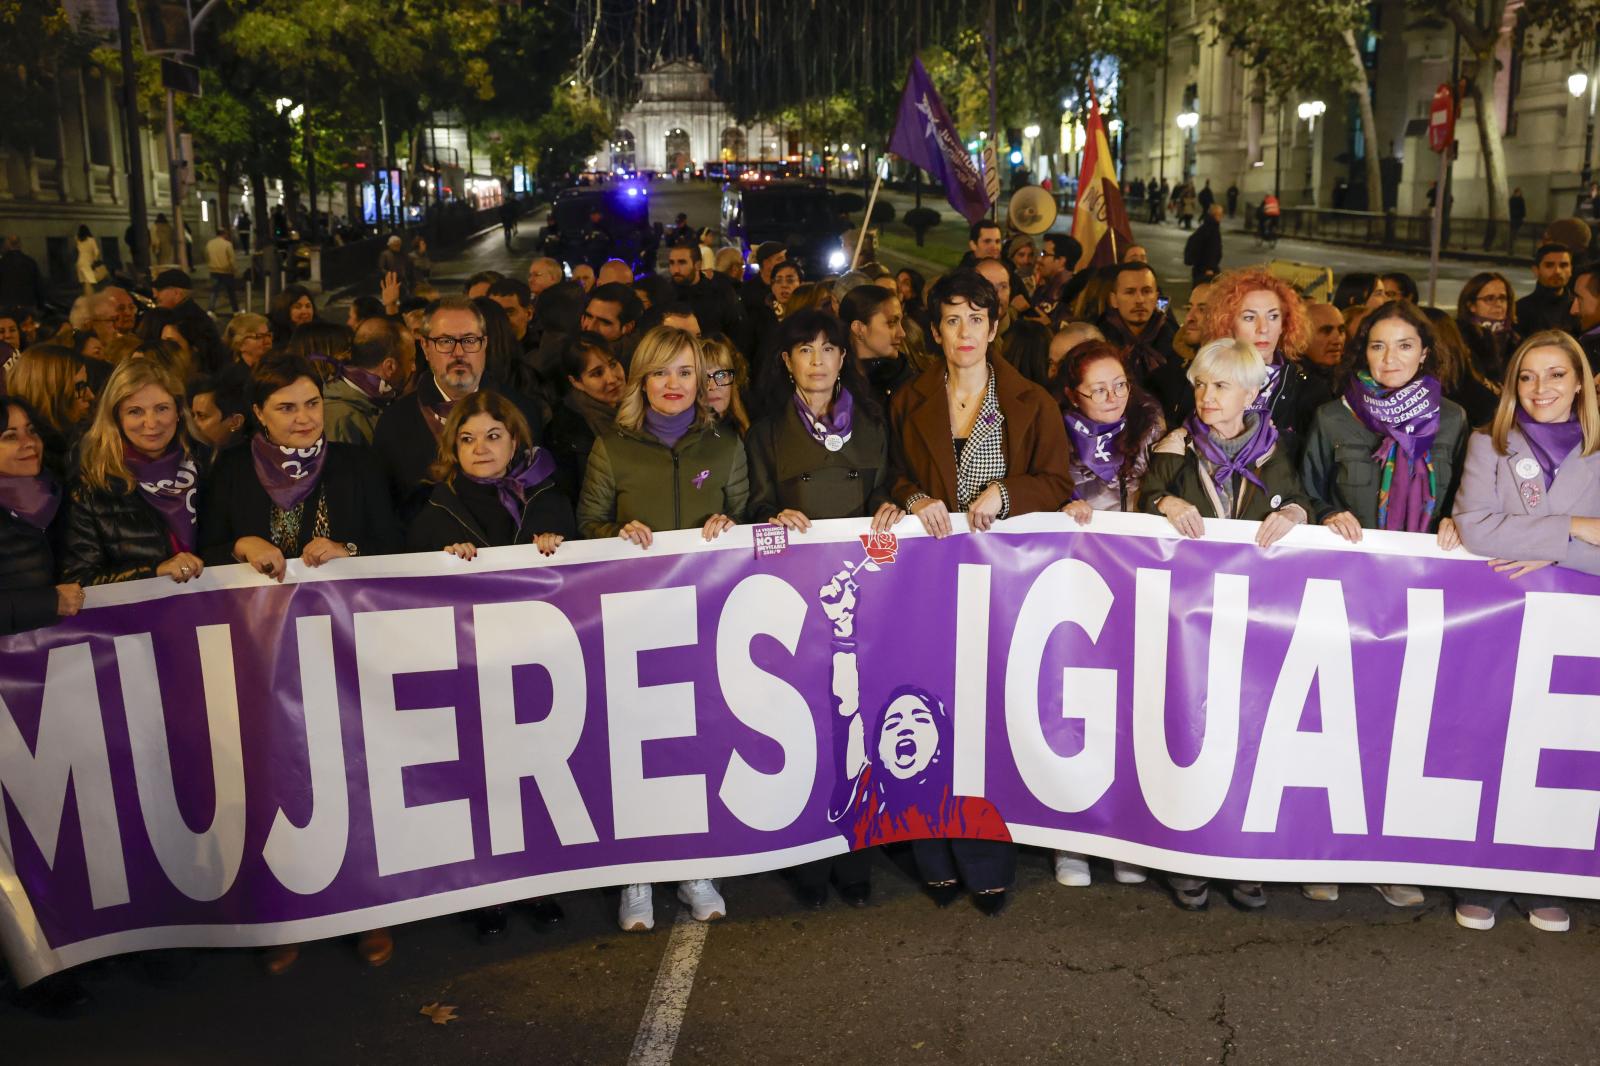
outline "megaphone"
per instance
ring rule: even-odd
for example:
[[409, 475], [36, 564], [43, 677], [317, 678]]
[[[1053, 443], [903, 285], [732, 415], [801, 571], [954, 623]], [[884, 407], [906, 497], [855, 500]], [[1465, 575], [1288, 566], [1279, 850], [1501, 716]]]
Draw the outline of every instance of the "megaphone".
[[1008, 210], [1008, 223], [1011, 229], [1020, 233], [1031, 235], [1043, 233], [1051, 228], [1057, 217], [1057, 206], [1051, 194], [1040, 186], [1027, 186], [1012, 193]]

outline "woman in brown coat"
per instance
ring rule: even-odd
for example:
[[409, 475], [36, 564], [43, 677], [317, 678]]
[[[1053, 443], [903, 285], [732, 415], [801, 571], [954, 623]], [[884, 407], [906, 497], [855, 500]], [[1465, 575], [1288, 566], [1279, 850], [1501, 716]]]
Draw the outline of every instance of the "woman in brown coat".
[[[987, 531], [996, 520], [1031, 512], [1059, 510], [1072, 492], [1065, 428], [1057, 404], [1042, 388], [1026, 380], [1003, 359], [990, 357], [1001, 308], [995, 286], [974, 271], [964, 270], [941, 277], [928, 294], [933, 337], [945, 358], [892, 396], [891, 452], [897, 475], [891, 498], [917, 517], [929, 534], [940, 537], [951, 534], [951, 511], [964, 511], [973, 532]], [[1003, 909], [1015, 869], [1016, 847], [1007, 839], [935, 839], [912, 841], [913, 854], [931, 895], [942, 906], [954, 901], [964, 882], [982, 913], [997, 916]]]

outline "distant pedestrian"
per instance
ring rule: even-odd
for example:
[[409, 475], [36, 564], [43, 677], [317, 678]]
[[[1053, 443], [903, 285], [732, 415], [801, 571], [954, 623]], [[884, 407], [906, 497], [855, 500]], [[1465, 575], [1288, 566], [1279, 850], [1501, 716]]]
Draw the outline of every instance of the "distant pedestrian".
[[402, 295], [409, 295], [414, 287], [413, 266], [412, 260], [403, 250], [403, 241], [400, 235], [393, 234], [387, 238], [385, 250], [379, 256], [377, 271], [380, 286], [390, 274], [394, 275], [400, 284]]
[[1526, 202], [1520, 187], [1514, 187], [1508, 202], [1509, 231], [1507, 246], [1507, 252], [1513, 251], [1515, 243], [1526, 217]]
[[174, 262], [173, 228], [164, 213], [158, 213], [150, 233], [151, 264], [160, 264]]
[[1196, 284], [1209, 280], [1219, 274], [1222, 255], [1222, 235], [1219, 222], [1223, 216], [1223, 207], [1213, 201], [1207, 208], [1200, 224], [1186, 243], [1184, 253], [1184, 262], [1191, 267], [1192, 282]]
[[20, 236], [8, 235], [0, 247], [0, 306], [20, 306], [38, 309], [44, 308], [47, 298], [47, 292], [41, 271], [37, 263], [22, 251]]
[[108, 273], [101, 258], [100, 245], [86, 225], [79, 225], [76, 236], [76, 275], [86, 295], [94, 292], [96, 283], [104, 279]]
[[1227, 212], [1228, 218], [1236, 217], [1239, 197], [1239, 191], [1235, 183], [1230, 185], [1225, 194]]
[[208, 312], [215, 311], [220, 292], [226, 291], [233, 312], [237, 314], [240, 310], [238, 295], [237, 270], [234, 245], [227, 231], [221, 229], [206, 245], [207, 264], [210, 276], [211, 290]]
[[1210, 208], [1216, 201], [1215, 195], [1212, 190], [1210, 184], [1209, 179], [1207, 179], [1198, 194], [1197, 199], [1199, 207], [1202, 213], [1208, 213]]

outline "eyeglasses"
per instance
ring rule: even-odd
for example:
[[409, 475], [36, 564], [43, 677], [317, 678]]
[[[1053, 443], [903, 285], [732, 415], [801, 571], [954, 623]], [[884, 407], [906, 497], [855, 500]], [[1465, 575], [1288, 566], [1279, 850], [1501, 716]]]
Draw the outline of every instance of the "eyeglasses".
[[256, 332], [241, 335], [241, 340], [265, 341], [270, 340], [272, 335], [269, 331], [264, 330]]
[[714, 369], [706, 372], [707, 379], [713, 384], [720, 387], [730, 385], [734, 379], [734, 371], [727, 369]]
[[464, 353], [475, 353], [482, 350], [486, 339], [485, 335], [475, 335], [470, 334], [458, 336], [444, 335], [427, 338], [428, 343], [441, 352], [447, 354], [451, 353], [459, 347]]
[[1126, 396], [1129, 391], [1129, 383], [1125, 380], [1121, 380], [1108, 387], [1104, 385], [1098, 385], [1089, 391], [1078, 390], [1079, 394], [1099, 403], [1104, 403], [1114, 396], [1118, 398]]
[[1509, 296], [1503, 294], [1482, 294], [1475, 297], [1475, 302], [1482, 302], [1494, 304], [1505, 304], [1509, 302]]

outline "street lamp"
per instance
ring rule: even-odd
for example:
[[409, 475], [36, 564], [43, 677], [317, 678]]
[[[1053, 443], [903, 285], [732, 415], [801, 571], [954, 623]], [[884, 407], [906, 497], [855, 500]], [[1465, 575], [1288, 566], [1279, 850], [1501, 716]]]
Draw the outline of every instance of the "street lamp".
[[1194, 144], [1195, 130], [1198, 124], [1200, 117], [1197, 112], [1192, 110], [1179, 113], [1175, 119], [1176, 124], [1183, 132], [1183, 150], [1182, 177], [1185, 181], [1192, 176], [1195, 150]]
[[1309, 123], [1308, 143], [1307, 184], [1309, 191], [1309, 202], [1315, 207], [1317, 196], [1316, 181], [1314, 175], [1314, 168], [1316, 155], [1315, 126], [1317, 118], [1325, 113], [1327, 105], [1321, 100], [1312, 100], [1299, 103], [1297, 113], [1300, 119]]
[[1041, 131], [1039, 125], [1035, 124], [1030, 124], [1023, 129], [1024, 136], [1030, 139], [1035, 139], [1039, 137]]
[[1576, 99], [1582, 97], [1587, 90], [1590, 94], [1590, 98], [1585, 130], [1585, 140], [1580, 179], [1581, 183], [1580, 198], [1587, 195], [1592, 178], [1591, 158], [1592, 154], [1595, 123], [1595, 91], [1588, 73], [1576, 71], [1567, 77], [1567, 86], [1570, 94]]

